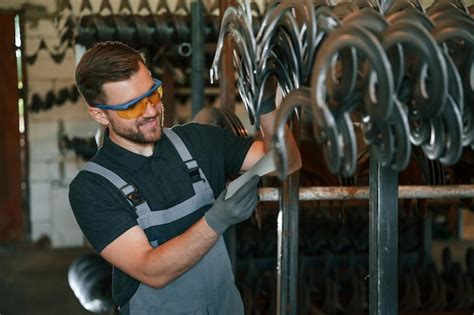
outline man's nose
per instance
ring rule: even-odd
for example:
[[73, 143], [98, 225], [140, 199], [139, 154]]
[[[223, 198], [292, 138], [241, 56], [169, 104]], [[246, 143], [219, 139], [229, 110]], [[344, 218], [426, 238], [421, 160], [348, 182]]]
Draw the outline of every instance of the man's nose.
[[154, 104], [148, 100], [147, 102], [146, 109], [143, 115], [143, 116], [148, 117], [155, 116], [159, 110], [160, 113], [162, 109], [161, 102], [162, 101], [160, 101], [155, 104]]

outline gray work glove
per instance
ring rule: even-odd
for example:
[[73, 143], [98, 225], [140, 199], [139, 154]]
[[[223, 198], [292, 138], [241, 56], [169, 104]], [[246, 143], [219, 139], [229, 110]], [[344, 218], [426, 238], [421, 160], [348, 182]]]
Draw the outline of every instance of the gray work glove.
[[259, 176], [255, 175], [251, 180], [238, 189], [232, 197], [225, 199], [227, 189], [221, 192], [221, 193], [214, 203], [212, 207], [205, 213], [204, 218], [207, 223], [216, 233], [221, 234], [230, 226], [245, 220], [249, 218], [253, 212], [259, 200], [258, 191], [257, 186], [259, 182]]

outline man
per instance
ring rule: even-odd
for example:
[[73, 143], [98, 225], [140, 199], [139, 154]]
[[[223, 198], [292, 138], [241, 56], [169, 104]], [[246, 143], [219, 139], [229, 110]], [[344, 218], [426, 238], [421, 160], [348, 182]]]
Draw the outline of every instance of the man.
[[[75, 80], [79, 91], [88, 105], [88, 110], [93, 119], [106, 127], [103, 146], [70, 185], [69, 199], [78, 223], [91, 244], [114, 268], [112, 291], [114, 300], [120, 307], [120, 314], [243, 314], [243, 307], [239, 292], [235, 286], [229, 259], [222, 235], [227, 228], [250, 217], [258, 202], [257, 176], [244, 185], [231, 197], [225, 200], [225, 184], [229, 177], [252, 167], [269, 149], [274, 118], [274, 105], [267, 108], [268, 113], [260, 116], [264, 142], [234, 136], [230, 131], [216, 127], [192, 123], [168, 129], [162, 127], [164, 109], [161, 100], [162, 90], [160, 81], [152, 77], [139, 53], [120, 42], [103, 42], [85, 52], [76, 69]], [[290, 137], [292, 172], [300, 167], [301, 161], [294, 140]]]

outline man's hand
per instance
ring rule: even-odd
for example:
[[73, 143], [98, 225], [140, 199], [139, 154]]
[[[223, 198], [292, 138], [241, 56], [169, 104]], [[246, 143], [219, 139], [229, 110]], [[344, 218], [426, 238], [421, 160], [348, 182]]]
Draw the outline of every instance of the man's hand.
[[232, 225], [243, 221], [249, 218], [253, 212], [259, 200], [257, 187], [259, 180], [259, 176], [254, 176], [251, 180], [242, 186], [232, 197], [225, 199], [225, 197], [227, 190], [222, 191], [212, 207], [205, 213], [204, 218], [207, 224], [218, 234], [224, 233], [227, 228]]

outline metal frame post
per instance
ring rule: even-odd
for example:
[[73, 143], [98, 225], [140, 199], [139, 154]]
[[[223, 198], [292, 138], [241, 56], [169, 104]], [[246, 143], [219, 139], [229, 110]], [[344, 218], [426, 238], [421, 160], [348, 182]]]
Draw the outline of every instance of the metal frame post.
[[[233, 46], [230, 38], [225, 38], [221, 61], [219, 67], [219, 72], [220, 76], [219, 83], [219, 93], [221, 108], [225, 107], [233, 111], [235, 110], [236, 97], [235, 96], [235, 72], [232, 57], [233, 59]], [[236, 263], [237, 233], [235, 226], [231, 226], [225, 233], [224, 235], [234, 273], [236, 272]], [[236, 0], [219, 0], [219, 5], [220, 23], [227, 8], [232, 6], [236, 7]]]
[[397, 314], [398, 304], [398, 172], [391, 169], [390, 165], [386, 166], [382, 166], [377, 161], [372, 151], [370, 160], [369, 215], [369, 238], [370, 242], [369, 249], [369, 314], [376, 314], [393, 315]]
[[[277, 287], [276, 314], [280, 314], [297, 315], [297, 309], [298, 268], [299, 230], [299, 172], [295, 172], [289, 176], [284, 182], [280, 184], [279, 195], [279, 210], [277, 226]], [[299, 145], [300, 125], [296, 115], [292, 115], [291, 127], [295, 140]]]
[[191, 82], [192, 118], [204, 107], [204, 33], [204, 26], [203, 7], [202, 0], [195, 0], [191, 3], [192, 21], [192, 78]]
[[277, 310], [276, 314], [297, 314], [297, 277], [298, 255], [299, 216], [298, 195], [298, 189], [299, 173], [295, 173], [282, 183], [280, 191], [280, 196], [277, 232], [278, 243], [277, 264], [277, 299], [276, 303]]
[[[220, 101], [221, 107], [226, 107], [233, 111], [235, 110], [236, 97], [236, 93], [235, 86], [236, 85], [235, 72], [233, 62], [233, 48], [231, 40], [228, 36], [224, 42], [223, 50], [221, 60], [219, 71], [220, 75], [220, 81], [219, 79], [220, 89]], [[220, 12], [220, 16], [221, 22], [227, 8], [231, 6], [235, 7], [237, 5], [236, 0], [220, 0], [219, 4]]]
[[172, 127], [175, 123], [175, 79], [169, 65], [164, 66], [163, 81], [163, 89], [165, 92], [162, 99], [165, 109], [165, 113], [163, 127]]

